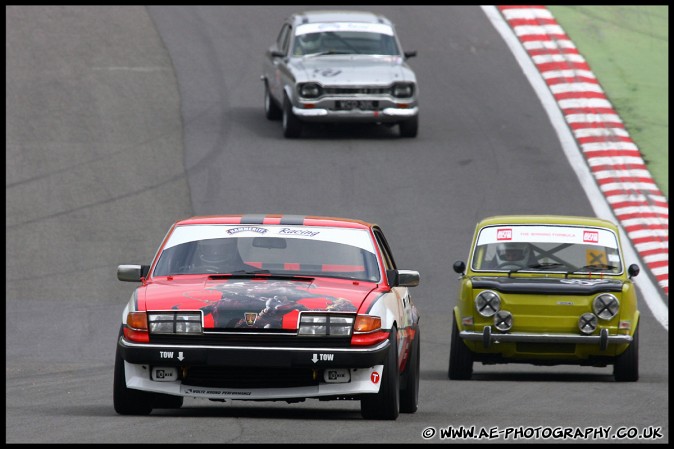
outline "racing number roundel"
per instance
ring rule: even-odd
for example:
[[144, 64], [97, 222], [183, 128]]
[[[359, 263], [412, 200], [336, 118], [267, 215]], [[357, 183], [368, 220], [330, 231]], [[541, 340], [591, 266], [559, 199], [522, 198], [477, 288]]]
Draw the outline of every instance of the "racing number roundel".
[[380, 376], [378, 372], [375, 371], [371, 373], [371, 379], [372, 383], [376, 384], [379, 382], [380, 378]]

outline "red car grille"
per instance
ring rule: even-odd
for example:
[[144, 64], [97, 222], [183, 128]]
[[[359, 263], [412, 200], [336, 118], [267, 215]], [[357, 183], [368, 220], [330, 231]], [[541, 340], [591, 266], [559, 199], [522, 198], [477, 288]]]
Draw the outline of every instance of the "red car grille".
[[183, 385], [220, 388], [286, 388], [318, 385], [319, 372], [310, 368], [285, 368], [241, 367], [215, 367], [195, 366], [188, 369], [187, 376], [183, 380]]

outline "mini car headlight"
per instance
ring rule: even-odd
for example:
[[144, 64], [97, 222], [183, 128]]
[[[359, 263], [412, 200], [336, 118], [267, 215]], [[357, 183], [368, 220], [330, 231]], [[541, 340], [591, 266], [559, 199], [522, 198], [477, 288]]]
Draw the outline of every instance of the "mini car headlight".
[[619, 309], [619, 301], [614, 295], [610, 294], [599, 294], [593, 301], [593, 310], [597, 317], [604, 320], [610, 320], [618, 313]]
[[306, 98], [318, 98], [322, 94], [322, 90], [321, 86], [315, 83], [308, 83], [300, 85], [299, 89], [299, 93], [301, 97]]
[[407, 98], [412, 96], [414, 91], [413, 85], [408, 83], [399, 83], [394, 85], [392, 91], [392, 95], [397, 98]]
[[481, 292], [475, 299], [476, 308], [479, 314], [485, 317], [490, 317], [500, 310], [501, 305], [501, 301], [499, 295], [492, 291], [486, 291]]
[[325, 314], [301, 314], [298, 331], [298, 335], [333, 336], [350, 336], [353, 328], [354, 316], [349, 316]]
[[501, 310], [494, 315], [494, 326], [499, 330], [504, 332], [510, 330], [513, 324], [513, 318], [511, 313], [507, 311]]
[[202, 332], [201, 316], [201, 312], [166, 312], [164, 313], [149, 313], [148, 317], [150, 333], [155, 334], [193, 334]]
[[579, 318], [578, 325], [579, 328], [582, 333], [587, 335], [592, 334], [596, 330], [598, 322], [597, 318], [594, 314], [590, 313], [585, 313]]

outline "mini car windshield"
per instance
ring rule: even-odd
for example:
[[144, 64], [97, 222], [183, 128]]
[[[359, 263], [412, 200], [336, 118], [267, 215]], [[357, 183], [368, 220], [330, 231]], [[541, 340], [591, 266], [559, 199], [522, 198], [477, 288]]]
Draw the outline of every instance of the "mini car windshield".
[[378, 282], [380, 277], [380, 271], [369, 234], [365, 230], [349, 229], [336, 229], [271, 226], [189, 226], [200, 231], [177, 229], [167, 243], [159, 258], [153, 274], [157, 276], [192, 274], [225, 274], [237, 276], [256, 275], [297, 276], [314, 276], [333, 277]]
[[373, 32], [345, 31], [324, 31], [297, 35], [295, 38], [293, 48], [293, 55], [298, 56], [317, 56], [339, 54], [384, 55], [400, 55], [394, 36], [385, 34]]
[[543, 272], [560, 272], [568, 274], [588, 273], [621, 274], [623, 269], [616, 236], [613, 232], [604, 229], [566, 226], [515, 225], [487, 227], [480, 231], [471, 264], [474, 271]]

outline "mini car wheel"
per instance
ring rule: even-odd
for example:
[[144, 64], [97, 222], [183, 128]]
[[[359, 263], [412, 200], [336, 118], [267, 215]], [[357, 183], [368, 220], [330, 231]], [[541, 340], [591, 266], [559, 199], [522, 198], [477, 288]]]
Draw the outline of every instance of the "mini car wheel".
[[383, 373], [379, 392], [375, 394], [368, 394], [363, 396], [361, 400], [361, 414], [366, 419], [389, 420], [396, 420], [399, 414], [400, 398], [400, 378], [398, 367], [397, 331], [394, 326], [390, 331], [389, 342], [390, 344], [386, 360], [384, 364]]
[[410, 350], [410, 355], [405, 372], [403, 376], [403, 382], [401, 386], [400, 399], [400, 413], [415, 413], [418, 408], [419, 376], [420, 376], [420, 330], [417, 329], [414, 341], [413, 346]]
[[455, 319], [453, 319], [453, 324], [450, 348], [448, 378], [454, 380], [467, 380], [472, 377], [473, 367], [473, 357], [471, 351], [464, 343], [459, 335], [458, 326]]
[[418, 115], [412, 118], [399, 123], [399, 129], [401, 137], [410, 138], [416, 137], [418, 132]]
[[284, 136], [288, 138], [293, 138], [298, 137], [301, 133], [302, 128], [302, 124], [297, 118], [292, 111], [292, 105], [288, 97], [284, 95], [283, 112], [282, 120], [283, 124], [283, 128]]
[[617, 382], [632, 382], [637, 381], [639, 376], [638, 369], [638, 326], [634, 334], [633, 339], [629, 346], [622, 354], [618, 356], [614, 365], [614, 377]]
[[268, 120], [279, 120], [282, 116], [282, 111], [280, 107], [276, 103], [273, 99], [269, 91], [268, 83], [266, 81], [264, 82], [265, 90], [264, 104], [265, 110], [265, 115]]

